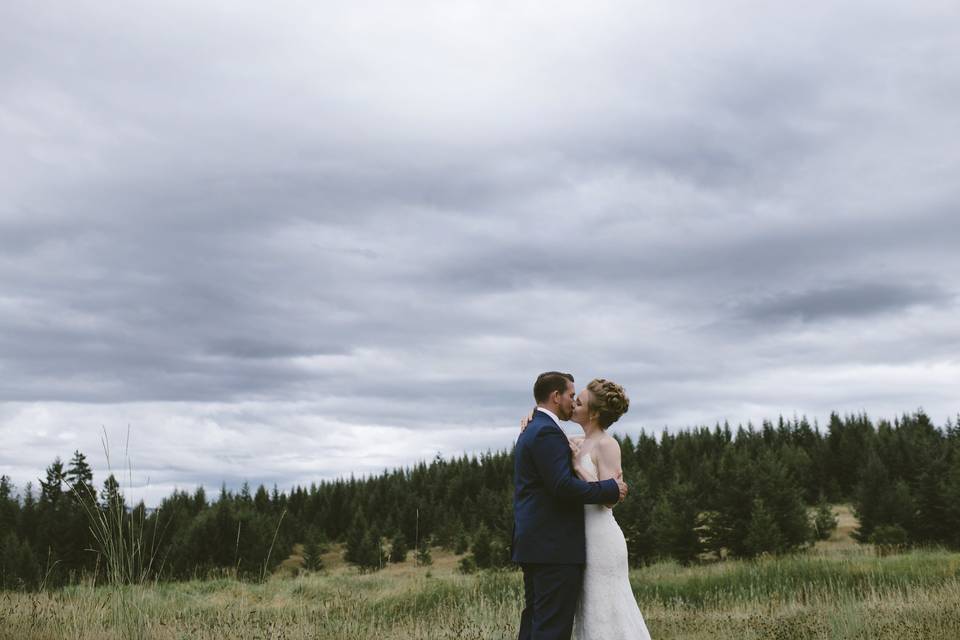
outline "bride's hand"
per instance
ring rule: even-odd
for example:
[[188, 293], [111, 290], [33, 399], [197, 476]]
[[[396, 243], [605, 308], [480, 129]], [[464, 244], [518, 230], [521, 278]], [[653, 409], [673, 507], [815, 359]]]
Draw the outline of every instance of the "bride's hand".
[[575, 446], [573, 442], [570, 443], [572, 454], [572, 465], [574, 474], [582, 480], [584, 480], [585, 469], [584, 469], [579, 458], [579, 450]]
[[522, 417], [520, 421], [520, 428], [521, 434], [527, 426], [532, 420], [534, 416], [533, 410], [530, 415]]
[[581, 446], [582, 439], [570, 439], [570, 445], [572, 456], [572, 466], [575, 474], [582, 480], [588, 482], [595, 482], [599, 479], [593, 469], [582, 465]]

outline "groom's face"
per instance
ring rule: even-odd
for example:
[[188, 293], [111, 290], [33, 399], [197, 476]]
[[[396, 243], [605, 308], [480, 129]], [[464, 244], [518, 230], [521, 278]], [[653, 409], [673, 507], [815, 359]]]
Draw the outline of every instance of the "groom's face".
[[573, 382], [568, 382], [566, 390], [561, 396], [558, 403], [557, 417], [564, 421], [568, 420], [572, 417], [575, 403], [576, 394]]

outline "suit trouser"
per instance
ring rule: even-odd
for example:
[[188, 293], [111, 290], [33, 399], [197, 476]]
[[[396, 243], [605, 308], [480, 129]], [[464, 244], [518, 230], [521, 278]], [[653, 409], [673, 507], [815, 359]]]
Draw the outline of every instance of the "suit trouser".
[[525, 607], [522, 613], [518, 640], [570, 640], [574, 617], [582, 585], [584, 564], [521, 564], [523, 572], [525, 593]]

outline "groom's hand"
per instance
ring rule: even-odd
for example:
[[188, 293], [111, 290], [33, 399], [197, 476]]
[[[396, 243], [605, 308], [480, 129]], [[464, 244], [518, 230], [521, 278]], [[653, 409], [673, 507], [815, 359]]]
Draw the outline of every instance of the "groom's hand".
[[623, 502], [628, 492], [628, 486], [623, 480], [623, 474], [621, 470], [614, 479], [618, 485], [619, 493], [619, 501]]

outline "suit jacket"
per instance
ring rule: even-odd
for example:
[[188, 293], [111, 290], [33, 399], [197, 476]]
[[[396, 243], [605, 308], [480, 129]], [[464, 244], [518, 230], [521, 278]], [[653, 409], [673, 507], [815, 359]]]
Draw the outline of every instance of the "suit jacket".
[[535, 411], [534, 417], [517, 439], [515, 450], [514, 530], [512, 544], [512, 560], [518, 563], [585, 564], [584, 504], [608, 504], [618, 502], [619, 490], [616, 481], [585, 482], [574, 476], [568, 439], [551, 417], [540, 411]]

